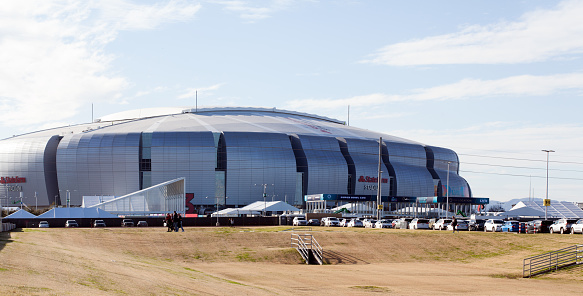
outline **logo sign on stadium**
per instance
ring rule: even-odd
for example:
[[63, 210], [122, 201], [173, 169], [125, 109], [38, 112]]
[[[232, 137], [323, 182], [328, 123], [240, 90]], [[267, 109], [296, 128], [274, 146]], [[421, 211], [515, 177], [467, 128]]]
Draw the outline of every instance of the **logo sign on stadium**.
[[4, 184], [19, 183], [26, 183], [26, 179], [27, 178], [15, 176], [17, 177], [0, 177], [0, 184]]
[[[377, 177], [361, 176], [360, 176], [358, 180], [358, 182], [375, 183], [379, 182]], [[388, 179], [386, 178], [382, 178], [381, 181], [383, 183], [388, 183]]]

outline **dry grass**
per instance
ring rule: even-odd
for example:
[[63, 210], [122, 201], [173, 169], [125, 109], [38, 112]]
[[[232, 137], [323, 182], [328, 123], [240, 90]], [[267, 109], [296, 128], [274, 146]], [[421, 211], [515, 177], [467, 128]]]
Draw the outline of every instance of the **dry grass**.
[[[525, 294], [539, 295], [560, 291], [565, 294], [578, 291], [582, 280], [583, 271], [578, 267], [532, 279], [522, 279], [522, 258], [582, 242], [581, 236], [540, 234], [534, 235], [464, 232], [393, 230], [331, 228], [315, 227], [311, 232], [325, 249], [326, 266], [306, 266], [295, 250], [290, 248], [290, 232], [284, 231], [287, 227], [209, 228], [187, 228], [186, 232], [168, 233], [164, 228], [32, 229], [0, 235], [0, 293], [4, 295], [76, 295], [80, 294], [107, 295], [212, 294], [216, 295], [233, 294], [340, 294], [363, 295], [386, 293], [400, 295], [429, 293], [436, 294], [460, 294], [481, 291], [485, 294], [504, 294], [505, 289], [511, 289], [518, 295]], [[473, 284], [450, 289], [448, 278], [451, 274]]]

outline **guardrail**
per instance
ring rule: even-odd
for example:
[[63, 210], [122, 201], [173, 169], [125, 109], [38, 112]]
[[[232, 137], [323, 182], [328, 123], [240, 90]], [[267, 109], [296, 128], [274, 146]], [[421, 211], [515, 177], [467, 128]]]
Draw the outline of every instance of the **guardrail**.
[[583, 263], [583, 245], [574, 245], [569, 247], [539, 255], [527, 258], [523, 260], [523, 278], [530, 277], [544, 273], [558, 270], [558, 269]]
[[318, 264], [323, 265], [323, 249], [314, 237], [310, 234], [303, 234], [291, 233], [291, 246], [295, 248], [300, 254], [307, 264], [313, 262], [312, 257]]

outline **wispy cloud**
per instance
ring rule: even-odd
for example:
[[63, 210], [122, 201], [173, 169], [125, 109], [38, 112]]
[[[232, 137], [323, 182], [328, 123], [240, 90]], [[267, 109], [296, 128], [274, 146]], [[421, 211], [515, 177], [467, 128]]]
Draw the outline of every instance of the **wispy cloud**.
[[365, 106], [374, 106], [392, 102], [414, 101], [447, 100], [472, 99], [478, 97], [507, 96], [541, 96], [566, 91], [575, 91], [580, 92], [583, 88], [583, 73], [570, 73], [545, 76], [521, 75], [495, 80], [466, 79], [450, 84], [428, 88], [411, 90], [408, 94], [388, 94], [378, 93], [339, 99], [314, 99], [294, 100], [287, 103], [287, 108], [309, 110], [344, 108], [348, 105], [364, 107]]
[[163, 4], [139, 5], [124, 1], [50, 1], [10, 1], [0, 6], [0, 70], [0, 114], [0, 124], [7, 126], [41, 125], [54, 120], [52, 114], [59, 114], [60, 119], [70, 118], [76, 114], [80, 107], [90, 102], [110, 101], [121, 98], [121, 94], [130, 84], [127, 79], [113, 72], [111, 64], [115, 57], [105, 52], [104, 47], [116, 38], [119, 31], [126, 30], [144, 30], [154, 28], [164, 23], [188, 20], [199, 9], [199, 5], [193, 5], [179, 1], [170, 1]]
[[452, 64], [508, 64], [537, 62], [583, 52], [583, 23], [580, 18], [583, 13], [583, 1], [574, 0], [561, 2], [554, 10], [538, 10], [526, 13], [517, 22], [502, 22], [485, 26], [476, 25], [467, 27], [459, 32], [389, 45], [381, 49], [363, 62], [400, 66], [413, 65]]
[[212, 1], [212, 2], [223, 5], [226, 10], [234, 12], [239, 14], [241, 18], [251, 22], [271, 17], [275, 13], [289, 8], [293, 3], [298, 1], [288, 0], [279, 0], [257, 1], [247, 1], [234, 0], [230, 1]]

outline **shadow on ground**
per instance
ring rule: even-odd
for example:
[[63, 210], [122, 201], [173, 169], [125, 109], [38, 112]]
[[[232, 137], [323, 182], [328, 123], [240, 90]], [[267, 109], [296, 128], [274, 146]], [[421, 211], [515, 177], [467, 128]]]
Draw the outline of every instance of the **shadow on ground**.
[[10, 232], [0, 232], [0, 251], [2, 251], [5, 246], [9, 243], [13, 242]]
[[366, 261], [350, 255], [348, 255], [333, 251], [326, 250], [323, 252], [324, 262], [327, 264], [370, 264], [370, 263]]

